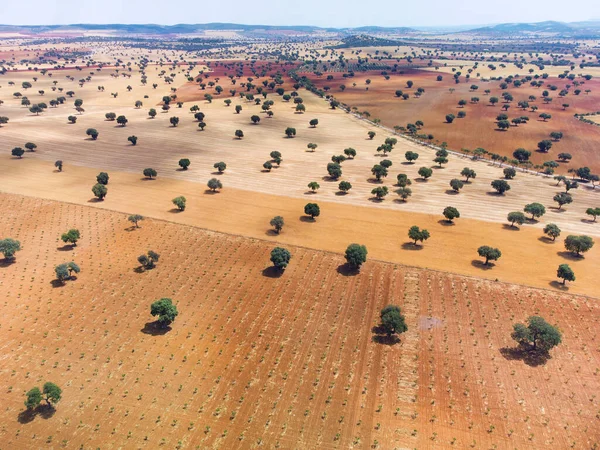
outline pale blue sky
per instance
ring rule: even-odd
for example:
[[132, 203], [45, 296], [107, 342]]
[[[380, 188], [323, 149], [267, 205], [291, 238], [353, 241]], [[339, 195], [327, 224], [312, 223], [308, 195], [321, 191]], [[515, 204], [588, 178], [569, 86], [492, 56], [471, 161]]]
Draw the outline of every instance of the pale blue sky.
[[427, 0], [423, 1], [389, 0], [366, 1], [362, 0], [333, 1], [329, 0], [304, 0], [292, 2], [288, 0], [254, 1], [228, 0], [224, 1], [188, 0], [28, 0], [22, 3], [14, 1], [4, 2], [0, 16], [0, 24], [58, 24], [81, 23], [156, 23], [160, 24], [226, 22], [275, 25], [313, 25], [327, 27], [351, 27], [367, 25], [392, 26], [415, 26], [479, 24], [511, 22], [527, 22], [551, 20], [574, 21], [600, 18], [599, 0], [580, 0], [571, 5], [559, 0], [512, 2], [502, 2], [466, 0]]

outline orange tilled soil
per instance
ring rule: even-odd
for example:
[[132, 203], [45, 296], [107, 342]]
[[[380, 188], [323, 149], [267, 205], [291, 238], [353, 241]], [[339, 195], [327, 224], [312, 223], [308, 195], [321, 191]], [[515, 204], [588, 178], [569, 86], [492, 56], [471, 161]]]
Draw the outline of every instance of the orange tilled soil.
[[[124, 214], [59, 202], [2, 194], [0, 236], [18, 238], [24, 246], [13, 264], [1, 263], [0, 284], [4, 299], [0, 336], [4, 357], [0, 372], [0, 389], [4, 394], [0, 434], [3, 449], [47, 448], [252, 448], [262, 444], [269, 448], [449, 448], [592, 448], [600, 440], [599, 403], [600, 365], [596, 340], [600, 312], [595, 299], [371, 261], [355, 276], [342, 269], [342, 255], [288, 246], [294, 256], [286, 272], [278, 278], [268, 267], [273, 244], [258, 240], [224, 235], [182, 225], [147, 219], [140, 229], [131, 229]], [[532, 314], [540, 314], [562, 329], [564, 341], [544, 365], [536, 366], [512, 353], [511, 326]], [[400, 305], [410, 328], [394, 346], [378, 342], [371, 328], [377, 324], [379, 309], [389, 303]], [[63, 397], [54, 414], [24, 414], [24, 392], [51, 380], [63, 387]], [[161, 297], [172, 297], [180, 312], [170, 331], [158, 335], [150, 325], [149, 304]], [[75, 260], [83, 269], [76, 279], [58, 287], [53, 282], [55, 264]], [[151, 249], [162, 255], [156, 269], [138, 274], [136, 257]], [[72, 227], [80, 229], [83, 237], [74, 249], [64, 248], [58, 235]]]

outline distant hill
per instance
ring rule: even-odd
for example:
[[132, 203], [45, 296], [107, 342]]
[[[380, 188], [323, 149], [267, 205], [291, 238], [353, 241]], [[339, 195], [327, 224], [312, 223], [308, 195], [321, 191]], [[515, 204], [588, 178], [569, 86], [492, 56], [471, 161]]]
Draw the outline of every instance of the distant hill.
[[496, 35], [501, 34], [533, 34], [537, 33], [567, 35], [579, 35], [583, 33], [590, 34], [600, 34], [600, 22], [583, 22], [567, 23], [555, 21], [545, 21], [536, 23], [505, 23], [496, 25], [477, 28], [469, 30], [467, 33]]

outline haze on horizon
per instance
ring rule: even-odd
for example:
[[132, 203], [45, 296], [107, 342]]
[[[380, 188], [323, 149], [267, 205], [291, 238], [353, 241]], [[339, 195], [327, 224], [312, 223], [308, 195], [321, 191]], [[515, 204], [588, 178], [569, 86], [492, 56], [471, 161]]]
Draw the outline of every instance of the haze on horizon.
[[401, 27], [435, 26], [444, 27], [505, 23], [510, 22], [539, 22], [549, 20], [568, 22], [589, 20], [598, 16], [597, 0], [581, 0], [575, 8], [564, 8], [564, 2], [547, 0], [540, 9], [540, 3], [528, 2], [512, 7], [496, 3], [479, 3], [463, 0], [452, 2], [445, 0], [429, 0], [425, 2], [399, 2], [395, 0], [383, 0], [371, 4], [356, 0], [332, 1], [306, 0], [292, 8], [285, 2], [270, 3], [265, 7], [238, 0], [231, 0], [221, 7], [206, 7], [206, 3], [189, 0], [178, 0], [171, 2], [140, 0], [105, 0], [101, 2], [92, 0], [29, 0], [25, 10], [22, 4], [7, 3], [0, 17], [0, 24], [11, 25], [49, 25], [82, 23], [99, 24], [119, 23], [124, 24], [162, 24], [226, 22], [230, 23], [270, 25], [310, 25], [324, 27], [396, 26]]

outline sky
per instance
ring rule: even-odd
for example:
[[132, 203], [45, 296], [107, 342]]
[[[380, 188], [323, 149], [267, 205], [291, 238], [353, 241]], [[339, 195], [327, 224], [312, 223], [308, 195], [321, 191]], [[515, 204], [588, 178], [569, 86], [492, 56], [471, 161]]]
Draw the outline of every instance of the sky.
[[151, 23], [162, 24], [224, 22], [272, 25], [311, 25], [325, 27], [390, 26], [442, 26], [475, 25], [511, 22], [534, 22], [552, 20], [568, 22], [600, 18], [600, 7], [597, 0], [579, 0], [575, 7], [566, 7], [564, 0], [527, 1], [513, 4], [502, 2], [463, 0], [430, 0], [418, 1], [396, 0], [378, 0], [371, 2], [363, 0], [316, 0], [255, 2], [238, 0], [227, 0], [223, 2], [190, 0], [27, 0], [25, 5], [18, 2], [5, 2], [0, 13], [0, 24], [21, 25], [37, 25], [87, 23]]

